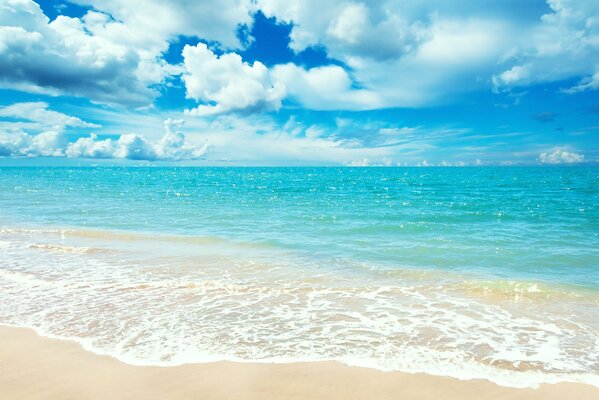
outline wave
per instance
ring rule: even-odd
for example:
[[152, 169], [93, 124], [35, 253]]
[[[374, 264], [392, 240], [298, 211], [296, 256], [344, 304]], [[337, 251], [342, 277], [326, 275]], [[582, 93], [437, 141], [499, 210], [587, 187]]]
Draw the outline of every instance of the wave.
[[101, 248], [83, 247], [68, 246], [55, 244], [39, 243], [33, 243], [28, 246], [32, 249], [44, 250], [67, 253], [84, 253], [88, 254], [95, 253], [101, 253], [109, 251], [109, 250]]
[[280, 356], [253, 358], [247, 358], [224, 353], [213, 353], [209, 351], [187, 351], [175, 359], [168, 361], [150, 360], [134, 356], [125, 352], [104, 348], [97, 345], [94, 337], [83, 337], [55, 334], [39, 325], [4, 323], [0, 322], [1, 326], [33, 329], [39, 336], [78, 343], [85, 350], [98, 355], [109, 356], [127, 364], [135, 366], [170, 367], [193, 364], [201, 364], [219, 362], [229, 362], [267, 364], [280, 364], [335, 361], [349, 366], [367, 368], [388, 372], [419, 373], [438, 376], [446, 376], [464, 380], [482, 379], [490, 381], [501, 386], [520, 388], [537, 388], [543, 384], [554, 384], [566, 382], [586, 384], [599, 388], [599, 376], [596, 372], [588, 373], [549, 372], [539, 371], [537, 363], [520, 362], [512, 369], [504, 367], [515, 365], [507, 361], [495, 360], [488, 363], [482, 363], [463, 361], [459, 362], [426, 364], [431, 360], [429, 349], [406, 349], [402, 357], [409, 362], [400, 366], [391, 364], [380, 358], [361, 357], [356, 355], [340, 356], [309, 355], [295, 356]]
[[[462, 379], [487, 379], [505, 386], [530, 387], [563, 381], [580, 382], [599, 386], [599, 308], [593, 293], [578, 292], [574, 287], [531, 282], [501, 280], [478, 280], [455, 273], [411, 268], [389, 268], [342, 258], [316, 261], [274, 251], [223, 253], [220, 239], [177, 237], [90, 230], [4, 228], [0, 232], [3, 257], [0, 267], [0, 324], [30, 327], [45, 336], [78, 341], [88, 350], [137, 365], [175, 365], [222, 360], [245, 362], [292, 362], [333, 360], [356, 366], [451, 376]], [[121, 247], [133, 240], [140, 253], [130, 254]]]
[[0, 230], [0, 235], [22, 235], [44, 237], [58, 237], [61, 239], [87, 239], [105, 241], [109, 243], [117, 241], [126, 242], [156, 242], [177, 243], [193, 245], [226, 245], [245, 248], [263, 248], [265, 249], [278, 247], [271, 241], [259, 241], [261, 242], [228, 239], [220, 236], [214, 236], [180, 235], [151, 232], [128, 231], [100, 229], [62, 228], [35, 228], [13, 227], [2, 227]]
[[574, 285], [526, 281], [506, 280], [476, 280], [472, 279], [452, 285], [450, 287], [465, 294], [490, 300], [509, 300], [517, 302], [530, 301], [575, 301], [584, 300], [599, 305], [599, 292], [585, 287]]

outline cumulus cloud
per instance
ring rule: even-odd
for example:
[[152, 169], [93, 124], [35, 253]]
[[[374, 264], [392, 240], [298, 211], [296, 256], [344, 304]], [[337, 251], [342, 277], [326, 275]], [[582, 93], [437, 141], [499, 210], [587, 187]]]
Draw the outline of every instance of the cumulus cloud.
[[[203, 158], [211, 146], [207, 143], [197, 145], [188, 141], [183, 133], [178, 130], [183, 124], [182, 120], [168, 119], [164, 121], [165, 133], [158, 141], [151, 141], [142, 135], [130, 133], [120, 135], [117, 139], [107, 138], [102, 140], [94, 133], [70, 142], [65, 132], [65, 127], [86, 128], [98, 128], [99, 125], [92, 124], [75, 117], [49, 110], [47, 103], [38, 102], [34, 103], [18, 103], [0, 109], [0, 118], [25, 118], [35, 122], [30, 123], [12, 122], [0, 122], [0, 157], [52, 157], [124, 159], [155, 161], [170, 161], [197, 160]], [[38, 130], [49, 125], [54, 125], [54, 130]], [[30, 132], [26, 132], [23, 128], [31, 128]]]
[[208, 104], [201, 104], [197, 108], [187, 111], [188, 114], [202, 116], [221, 114], [234, 111], [239, 112], [270, 110], [278, 110], [281, 105], [281, 101], [285, 94], [285, 86], [279, 83], [272, 83], [268, 69], [261, 63], [257, 61], [251, 65], [243, 61], [239, 54], [229, 53], [217, 57], [204, 43], [200, 43], [196, 46], [186, 45], [183, 50], [184, 63], [186, 71], [183, 77], [187, 91], [187, 97]]
[[[586, 0], [547, 0], [549, 12], [540, 7], [521, 7], [520, 0], [505, 0], [501, 2], [420, 0], [352, 1], [316, 0], [232, 0], [192, 2], [188, 0], [143, 0], [132, 2], [117, 0], [71, 0], [90, 9], [79, 18], [60, 16], [51, 22], [33, 0], [5, 0], [0, 5], [0, 87], [55, 95], [66, 94], [85, 97], [97, 102], [147, 107], [159, 93], [157, 86], [169, 84], [171, 78], [183, 74], [188, 96], [200, 104], [188, 113], [195, 115], [215, 115], [233, 112], [278, 110], [287, 94], [307, 108], [363, 110], [386, 107], [418, 107], [433, 104], [457, 93], [492, 87], [499, 91], [538, 82], [582, 77], [578, 84], [563, 91], [572, 93], [598, 89], [596, 55], [599, 51], [599, 3]], [[291, 25], [291, 47], [296, 53], [315, 46], [325, 48], [328, 57], [341, 61], [342, 66], [332, 65], [311, 69], [291, 64], [278, 66], [271, 72], [259, 61], [249, 64], [234, 52], [244, 47], [238, 33], [251, 25], [256, 10]], [[219, 58], [204, 45], [188, 46], [184, 52], [184, 64], [170, 65], [163, 56], [180, 36], [200, 38], [227, 52]], [[324, 78], [331, 79], [331, 85], [321, 83]]]
[[151, 142], [139, 134], [123, 134], [116, 140], [110, 139], [98, 140], [96, 134], [86, 138], [81, 138], [67, 146], [65, 153], [67, 157], [82, 158], [113, 158], [154, 161], [158, 160], [167, 161], [199, 160], [205, 156], [211, 146], [207, 143], [199, 146], [189, 143], [182, 132], [173, 130], [173, 127], [182, 126], [183, 120], [166, 119], [165, 124], [166, 133], [158, 142]]
[[228, 0], [192, 2], [185, 0], [162, 1], [156, 0], [141, 0], [133, 3], [116, 0], [74, 0], [70, 2], [91, 8], [78, 18], [60, 15], [51, 22], [34, 0], [5, 0], [0, 3], [0, 87], [53, 95], [65, 94], [86, 97], [96, 102], [140, 107], [149, 105], [158, 94], [157, 84], [168, 84], [169, 80], [182, 72], [180, 65], [171, 65], [163, 58], [171, 43], [178, 40], [180, 36], [205, 38], [223, 48], [243, 48], [237, 32], [243, 27], [251, 25], [254, 6], [252, 0]]
[[0, 132], [0, 156], [10, 156], [33, 157], [41, 156], [60, 157], [64, 156], [64, 146], [66, 143], [64, 136], [61, 132], [53, 131], [47, 131], [35, 135], [31, 135], [21, 132], [10, 134]]
[[68, 157], [79, 158], [113, 158], [116, 150], [115, 142], [111, 139], [97, 140], [97, 134], [92, 133], [88, 138], [80, 138], [75, 142], [69, 143], [66, 150], [66, 154]]
[[311, 46], [320, 45], [325, 47], [334, 58], [367, 57], [382, 59], [395, 58], [410, 51], [426, 37], [423, 21], [404, 17], [406, 9], [400, 3], [392, 1], [373, 3], [306, 0], [302, 1], [259, 0], [258, 5], [265, 14], [276, 17], [280, 20], [294, 23], [291, 35], [291, 48], [296, 51], [301, 51]]
[[448, 20], [435, 20], [428, 31], [427, 39], [411, 50], [400, 54], [394, 58], [381, 59], [377, 57], [339, 55], [349, 68], [330, 65], [307, 70], [292, 64], [280, 65], [273, 67], [273, 77], [286, 85], [289, 95], [299, 101], [303, 106], [314, 109], [330, 110], [334, 109], [365, 110], [392, 107], [419, 107], [428, 105], [453, 92], [460, 92], [484, 87], [488, 84], [476, 78], [476, 74], [493, 67], [501, 53], [508, 48], [500, 39], [509, 33], [508, 27], [493, 21], [476, 19], [471, 21]]
[[[596, 89], [596, 55], [599, 51], [598, 3], [584, 0], [548, 0], [550, 11], [543, 15], [540, 6], [523, 9], [518, 1], [512, 0], [491, 3], [474, 0], [455, 2], [430, 0], [414, 1], [389, 0], [382, 2], [307, 0], [258, 0], [258, 6], [268, 15], [293, 24], [290, 47], [297, 52], [313, 46], [323, 46], [329, 56], [343, 62], [351, 73], [351, 88], [365, 89], [375, 93], [382, 107], [416, 107], [428, 105], [456, 93], [492, 87], [499, 90], [546, 81], [553, 81], [580, 76], [589, 76], [569, 92]], [[312, 97], [321, 96], [321, 90], [297, 98], [311, 100], [301, 104], [312, 108]], [[329, 99], [328, 108], [349, 108], [346, 101], [336, 102]], [[350, 109], [358, 109], [360, 103], [350, 102]]]
[[556, 148], [550, 151], [541, 153], [538, 158], [538, 161], [543, 164], [572, 164], [584, 162], [585, 158], [583, 154], [577, 153], [573, 151], [570, 151], [565, 148]]
[[[428, 105], [450, 94], [487, 87], [500, 59], [514, 47], [519, 35], [525, 35], [524, 23], [515, 11], [505, 17], [509, 5], [481, 7], [478, 1], [468, 1], [463, 3], [430, 1], [408, 2], [403, 1], [365, 2], [259, 0], [258, 4], [267, 15], [293, 23], [290, 46], [297, 52], [313, 46], [323, 46], [329, 56], [343, 62], [343, 73], [331, 68], [328, 72], [335, 75], [334, 83], [343, 82], [342, 90], [327, 90], [328, 85], [299, 87], [294, 78], [280, 77], [288, 86], [288, 92], [308, 108], [361, 110], [385, 107], [416, 107]], [[303, 71], [297, 66], [276, 67], [287, 75], [296, 75], [301, 82], [303, 76], [322, 71]]]
[[[599, 3], [582, 0], [548, 0], [549, 13], [539, 6], [523, 9], [517, 0], [490, 3], [473, 0], [455, 2], [431, 0], [413, 1], [389, 0], [383, 2], [311, 0], [258, 0], [258, 6], [268, 15], [293, 24], [290, 47], [297, 52], [316, 46], [324, 47], [328, 55], [344, 63], [345, 83], [342, 90], [326, 90], [322, 86], [298, 85], [294, 79], [305, 82], [311, 71], [303, 71], [297, 66], [276, 67], [293, 78], [281, 77], [288, 87], [288, 92], [308, 108], [327, 109], [366, 109], [384, 107], [419, 107], [429, 105], [460, 92], [492, 88], [498, 91], [540, 82], [586, 76], [578, 85], [564, 91], [569, 93], [597, 89], [596, 56], [599, 52]], [[364, 93], [369, 93], [370, 101], [363, 101]]]
[[[111, 41], [98, 35], [94, 35], [82, 19], [60, 16], [50, 22], [36, 3], [30, 0], [7, 0], [0, 4], [0, 87], [29, 91], [54, 95], [65, 94], [86, 97], [99, 102], [141, 105], [149, 103], [155, 95], [138, 73], [140, 58], [135, 49], [129, 48], [118, 41]], [[109, 21], [109, 16], [99, 13], [94, 13], [96, 20], [101, 19], [105, 22]]]
[[156, 145], [156, 153], [159, 158], [165, 160], [193, 160], [203, 158], [210, 148], [211, 146], [208, 142], [200, 146], [193, 145], [187, 141], [183, 133], [176, 130], [184, 124], [184, 121], [180, 119], [168, 119], [164, 121], [166, 133]]

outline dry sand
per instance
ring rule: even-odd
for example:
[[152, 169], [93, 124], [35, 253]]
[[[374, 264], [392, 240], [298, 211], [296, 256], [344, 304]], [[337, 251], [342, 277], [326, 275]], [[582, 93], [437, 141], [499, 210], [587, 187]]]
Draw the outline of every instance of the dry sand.
[[599, 399], [599, 388], [578, 384], [543, 385], [539, 390], [505, 388], [483, 380], [461, 381], [453, 378], [429, 376], [424, 374], [388, 373], [362, 368], [349, 367], [333, 362], [281, 364], [250, 364], [222, 362], [161, 368], [130, 366], [110, 357], [101, 356], [85, 351], [76, 343], [45, 338], [28, 329], [0, 327], [0, 400], [34, 399], [55, 400], [112, 399], [202, 399], [258, 399], [262, 400], [277, 399], [442, 399], [446, 400], [457, 399], [574, 399], [578, 400]]

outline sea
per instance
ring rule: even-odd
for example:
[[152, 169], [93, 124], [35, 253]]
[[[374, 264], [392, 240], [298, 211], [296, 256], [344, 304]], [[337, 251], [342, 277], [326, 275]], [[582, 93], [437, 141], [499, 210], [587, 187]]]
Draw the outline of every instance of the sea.
[[599, 387], [599, 167], [586, 167], [342, 168], [152, 167], [0, 167], [0, 324], [32, 328], [44, 336], [76, 341], [89, 351], [114, 357], [130, 364], [168, 366], [226, 360], [238, 362], [277, 363], [335, 360], [353, 366], [472, 379], [486, 379], [508, 387], [536, 387], [542, 383], [581, 382]]

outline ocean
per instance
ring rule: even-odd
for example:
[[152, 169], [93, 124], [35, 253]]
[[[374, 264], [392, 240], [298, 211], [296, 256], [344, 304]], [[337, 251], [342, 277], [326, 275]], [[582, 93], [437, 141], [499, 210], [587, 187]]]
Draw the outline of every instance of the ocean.
[[41, 335], [78, 341], [91, 352], [110, 355], [134, 365], [173, 365], [221, 360], [245, 362], [285, 362], [330, 360], [377, 369], [427, 373], [467, 379], [480, 378], [513, 387], [535, 387], [544, 382], [581, 382], [599, 386], [599, 167], [362, 168], [208, 168], [178, 167], [0, 168], [0, 324], [33, 328]]

